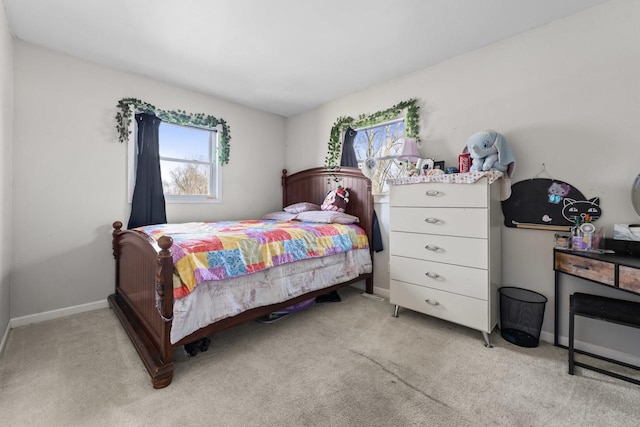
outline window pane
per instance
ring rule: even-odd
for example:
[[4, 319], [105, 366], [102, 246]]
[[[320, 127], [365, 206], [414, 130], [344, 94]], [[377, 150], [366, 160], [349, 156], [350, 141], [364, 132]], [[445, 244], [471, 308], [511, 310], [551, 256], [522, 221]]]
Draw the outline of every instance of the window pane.
[[166, 158], [172, 158], [190, 160], [209, 161], [209, 137], [210, 131], [189, 127], [170, 124], [162, 122], [159, 130], [160, 152], [160, 156]]
[[368, 128], [358, 130], [354, 142], [354, 147], [360, 168], [366, 158], [374, 158], [378, 159], [378, 165], [372, 178], [372, 190], [373, 194], [382, 194], [388, 192], [388, 188], [387, 179], [401, 177], [405, 171], [405, 165], [393, 157], [401, 155], [404, 139], [404, 132], [405, 128], [404, 121], [394, 121], [396, 122], [382, 124]]
[[210, 166], [208, 165], [161, 160], [160, 163], [164, 195], [210, 195], [209, 185], [210, 179]]
[[396, 156], [401, 154], [404, 134], [404, 121], [391, 123], [360, 130], [358, 131], [354, 141], [354, 146], [358, 160], [364, 160], [369, 157], [373, 157], [377, 158], [387, 156]]

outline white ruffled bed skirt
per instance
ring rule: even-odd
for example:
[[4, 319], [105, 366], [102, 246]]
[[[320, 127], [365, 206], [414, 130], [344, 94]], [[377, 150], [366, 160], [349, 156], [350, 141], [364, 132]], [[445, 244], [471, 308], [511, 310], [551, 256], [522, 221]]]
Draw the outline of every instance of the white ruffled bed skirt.
[[309, 259], [281, 265], [249, 275], [217, 281], [202, 282], [189, 295], [174, 302], [174, 314], [170, 339], [173, 344], [197, 330], [222, 319], [234, 316], [252, 308], [274, 304], [296, 297], [305, 293], [354, 279], [361, 274], [372, 272], [372, 263], [369, 249], [358, 249], [334, 255], [318, 258]]

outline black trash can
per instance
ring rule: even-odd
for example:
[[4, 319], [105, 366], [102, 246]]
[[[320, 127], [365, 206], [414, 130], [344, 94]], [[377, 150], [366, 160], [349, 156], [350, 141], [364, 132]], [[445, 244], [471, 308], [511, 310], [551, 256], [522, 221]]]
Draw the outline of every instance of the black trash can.
[[500, 325], [501, 335], [505, 340], [522, 347], [537, 347], [539, 343], [539, 338], [544, 315], [545, 307], [548, 300], [545, 296], [539, 293], [525, 289], [514, 287], [502, 287], [498, 289], [500, 296]]

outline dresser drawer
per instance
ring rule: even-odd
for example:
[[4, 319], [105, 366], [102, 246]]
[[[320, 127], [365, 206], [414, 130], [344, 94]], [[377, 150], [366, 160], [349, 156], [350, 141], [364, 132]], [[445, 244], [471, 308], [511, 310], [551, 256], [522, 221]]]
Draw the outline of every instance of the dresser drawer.
[[392, 231], [390, 235], [390, 248], [391, 254], [406, 257], [485, 269], [488, 269], [488, 239], [467, 238], [426, 234], [420, 234]]
[[473, 184], [429, 183], [422, 183], [402, 185], [392, 185], [390, 191], [390, 206], [444, 207], [488, 207], [488, 188], [486, 178], [483, 178]]
[[390, 227], [392, 231], [399, 231], [457, 236], [465, 237], [486, 238], [488, 231], [488, 210], [484, 208], [429, 208], [407, 207], [391, 207], [390, 212]]
[[640, 293], [640, 269], [635, 268], [621, 265], [619, 267], [619, 287], [633, 292]]
[[615, 264], [607, 262], [573, 255], [561, 252], [557, 252], [555, 258], [555, 264], [554, 269], [559, 271], [577, 276], [583, 278], [599, 282], [607, 285], [614, 286], [615, 274]]
[[459, 266], [396, 256], [392, 255], [390, 259], [391, 265], [391, 279], [450, 292], [487, 301], [489, 293], [489, 282], [487, 270]]
[[489, 333], [489, 310], [487, 301], [480, 300], [443, 291], [391, 280], [390, 287], [391, 303], [403, 307], [479, 330]]

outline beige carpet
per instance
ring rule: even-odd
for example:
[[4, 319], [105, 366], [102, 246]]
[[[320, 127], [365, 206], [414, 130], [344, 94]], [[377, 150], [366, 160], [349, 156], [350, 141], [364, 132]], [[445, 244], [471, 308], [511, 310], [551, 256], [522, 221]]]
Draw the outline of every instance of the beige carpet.
[[148, 375], [118, 321], [108, 308], [13, 330], [0, 361], [0, 423], [5, 426], [464, 426], [637, 426], [640, 422], [640, 387], [577, 367], [577, 376], [567, 375], [566, 351], [542, 342], [538, 348], [526, 349], [505, 342], [496, 331], [492, 335], [493, 349], [484, 348], [481, 333], [402, 309], [399, 318], [392, 317], [392, 305], [361, 296], [355, 288], [341, 290], [342, 302], [317, 305], [272, 324], [248, 323], [215, 335], [209, 351], [177, 363], [173, 384], [162, 390], [152, 389]]

